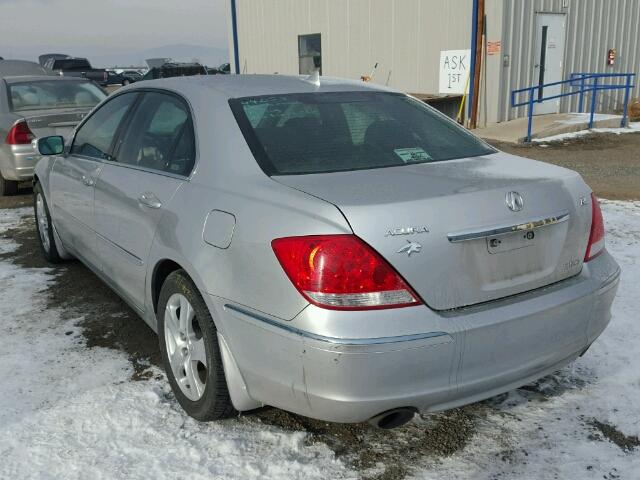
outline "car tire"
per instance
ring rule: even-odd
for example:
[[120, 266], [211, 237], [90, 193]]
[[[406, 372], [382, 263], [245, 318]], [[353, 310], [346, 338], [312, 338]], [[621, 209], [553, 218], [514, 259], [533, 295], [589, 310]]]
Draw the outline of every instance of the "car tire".
[[170, 384], [178, 402], [188, 415], [200, 421], [209, 421], [231, 417], [236, 413], [231, 402], [223, 367], [221, 352], [218, 341], [217, 330], [208, 308], [194, 283], [183, 270], [176, 270], [169, 275], [162, 286], [158, 302], [157, 315], [159, 343], [164, 367]]
[[44, 257], [49, 263], [58, 264], [64, 261], [59, 254], [55, 241], [53, 233], [53, 225], [51, 219], [50, 213], [43, 190], [40, 183], [36, 183], [33, 190], [34, 198], [34, 211], [40, 249]]
[[18, 192], [18, 182], [16, 181], [8, 180], [3, 177], [0, 172], [0, 196], [15, 196]]

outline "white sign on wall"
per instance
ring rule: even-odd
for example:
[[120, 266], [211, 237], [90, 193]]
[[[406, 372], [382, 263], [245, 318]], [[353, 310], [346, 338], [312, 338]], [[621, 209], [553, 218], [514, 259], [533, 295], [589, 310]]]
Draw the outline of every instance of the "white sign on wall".
[[439, 94], [461, 94], [465, 93], [465, 88], [470, 71], [471, 50], [457, 50], [441, 51], [439, 69]]

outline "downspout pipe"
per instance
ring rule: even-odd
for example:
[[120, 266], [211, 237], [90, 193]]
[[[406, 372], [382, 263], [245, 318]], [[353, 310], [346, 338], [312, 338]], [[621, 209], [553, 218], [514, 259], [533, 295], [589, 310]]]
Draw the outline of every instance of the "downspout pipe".
[[[476, 59], [476, 55], [478, 32], [478, 20], [479, 0], [473, 0], [472, 13], [472, 25], [471, 46], [470, 51], [471, 53], [469, 90], [467, 102], [468, 114], [468, 119], [470, 119], [472, 114], [473, 98], [475, 95], [473, 78], [475, 78]], [[233, 3], [236, 0], [232, 0]]]
[[236, 0], [231, 0], [231, 10], [232, 32], [233, 39], [234, 61], [234, 65], [235, 75], [240, 73], [239, 59], [238, 40], [237, 20], [236, 7]]

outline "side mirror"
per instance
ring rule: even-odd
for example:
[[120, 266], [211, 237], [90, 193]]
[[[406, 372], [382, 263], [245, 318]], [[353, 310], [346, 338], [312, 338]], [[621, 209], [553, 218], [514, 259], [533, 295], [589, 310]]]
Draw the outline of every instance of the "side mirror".
[[64, 140], [62, 136], [49, 136], [38, 139], [37, 143], [39, 155], [59, 155], [63, 153], [64, 149]]

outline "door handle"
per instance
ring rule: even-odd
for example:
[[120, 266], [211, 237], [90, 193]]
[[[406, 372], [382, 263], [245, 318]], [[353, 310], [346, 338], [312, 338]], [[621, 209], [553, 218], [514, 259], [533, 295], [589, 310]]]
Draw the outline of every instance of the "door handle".
[[162, 203], [153, 193], [149, 192], [145, 192], [138, 197], [138, 201], [140, 204], [149, 208], [158, 209], [162, 207]]
[[90, 187], [95, 186], [95, 179], [92, 178], [85, 175], [82, 175], [82, 181], [85, 186], [89, 186]]

